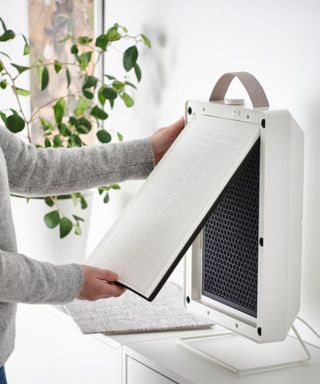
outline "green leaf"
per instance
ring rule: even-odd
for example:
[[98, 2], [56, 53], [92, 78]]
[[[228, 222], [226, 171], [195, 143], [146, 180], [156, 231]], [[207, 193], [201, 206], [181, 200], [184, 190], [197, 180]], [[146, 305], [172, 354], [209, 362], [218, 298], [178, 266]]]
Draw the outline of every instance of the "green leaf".
[[106, 100], [103, 94], [103, 90], [107, 87], [104, 85], [102, 85], [99, 90], [98, 93], [98, 99], [101, 105], [104, 106]]
[[77, 235], [81, 235], [81, 228], [78, 222], [75, 226], [75, 230], [74, 233]]
[[115, 107], [114, 106], [114, 101], [115, 100], [111, 99], [109, 101], [111, 108]]
[[58, 129], [61, 135], [65, 137], [67, 137], [71, 135], [71, 131], [68, 128], [66, 124], [62, 123], [60, 124], [58, 124]]
[[62, 147], [63, 145], [63, 143], [60, 135], [55, 135], [53, 139], [54, 146], [57, 147]]
[[117, 93], [113, 88], [107, 87], [102, 90], [102, 93], [105, 99], [112, 100], [116, 99], [117, 97]]
[[123, 135], [119, 132], [117, 132], [117, 135], [118, 139], [120, 142], [123, 141]]
[[0, 83], [0, 85], [1, 89], [5, 89], [7, 86], [7, 80], [6, 79], [2, 79]]
[[106, 36], [107, 40], [111, 42], [120, 40], [121, 39], [121, 35], [118, 31], [118, 25], [114, 25], [113, 27], [109, 28], [106, 34]]
[[124, 91], [123, 90], [125, 86], [125, 84], [124, 83], [117, 80], [116, 80], [114, 81], [113, 81], [112, 85], [113, 89], [117, 91], [118, 92]]
[[103, 186], [98, 188], [99, 195], [101, 195], [106, 189], [107, 191], [107, 187]]
[[85, 99], [82, 97], [80, 95], [77, 101], [77, 105], [74, 111], [75, 116], [82, 116], [86, 111], [89, 107], [89, 102]]
[[109, 194], [110, 193], [106, 192], [105, 197], [104, 196], [103, 201], [105, 204], [109, 202], [110, 199]]
[[60, 221], [60, 217], [59, 212], [58, 210], [55, 210], [48, 213], [44, 216], [44, 220], [48, 228], [54, 228], [58, 225]]
[[151, 48], [151, 42], [147, 36], [143, 34], [140, 35], [144, 44], [149, 48]]
[[89, 133], [90, 129], [89, 129], [84, 125], [79, 124], [79, 125], [76, 126], [76, 129], [79, 134], [85, 134]]
[[19, 73], [20, 74], [30, 69], [30, 67], [24, 66], [23, 66], [13, 63], [10, 64], [15, 68], [16, 68]]
[[112, 189], [116, 190], [120, 190], [121, 188], [119, 184], [113, 184], [109, 185], [109, 188]]
[[135, 89], [137, 89], [137, 87], [132, 83], [128, 81], [125, 81], [125, 85], [127, 85]]
[[41, 86], [41, 91], [45, 90], [47, 88], [49, 81], [49, 72], [47, 67], [45, 66], [44, 66], [42, 71]]
[[4, 42], [15, 38], [16, 35], [15, 35], [14, 31], [10, 30], [6, 30], [1, 36], [0, 34], [0, 42]]
[[41, 87], [42, 73], [43, 68], [43, 64], [42, 60], [38, 59], [36, 62], [36, 66], [37, 80], [39, 85], [39, 89]]
[[67, 84], [67, 88], [69, 88], [71, 83], [71, 76], [70, 72], [68, 68], [66, 68], [66, 74]]
[[69, 137], [68, 142], [71, 145], [69, 146], [76, 147], [74, 146], [79, 147], [83, 146], [82, 145], [82, 142], [80, 137], [79, 136], [75, 134], [71, 134]]
[[98, 119], [103, 120], [104, 120], [108, 118], [108, 114], [102, 109], [96, 105], [96, 106], [93, 107], [91, 111], [91, 115]]
[[4, 112], [0, 112], [0, 116], [6, 127], [7, 123], [7, 118], [5, 113]]
[[59, 39], [59, 43], [61, 43], [65, 42], [71, 38], [72, 36], [69, 32], [67, 35], [60, 40]]
[[47, 131], [52, 129], [52, 125], [49, 121], [42, 117], [40, 117], [40, 122], [42, 127], [44, 131]]
[[23, 55], [28, 55], [30, 52], [30, 48], [28, 44], [25, 44], [24, 46]]
[[25, 122], [19, 115], [15, 110], [11, 109], [11, 110], [13, 114], [7, 117], [6, 122], [6, 126], [11, 132], [15, 133], [19, 132], [23, 130], [25, 126]]
[[81, 217], [78, 216], [74, 214], [72, 215], [76, 221], [80, 221], [84, 222], [85, 220]]
[[90, 121], [86, 118], [85, 117], [81, 117], [80, 119], [79, 117], [78, 124], [76, 126], [76, 130], [81, 134], [85, 134], [91, 131], [92, 127], [92, 125]]
[[63, 217], [60, 221], [60, 228], [59, 226], [60, 232], [60, 238], [63, 238], [67, 236], [71, 231], [73, 227], [71, 220], [65, 217]]
[[83, 89], [91, 88], [92, 87], [96, 88], [98, 81], [98, 79], [94, 76], [88, 75], [90, 76], [86, 76], [84, 82], [82, 86]]
[[94, 98], [94, 94], [91, 92], [85, 89], [83, 89], [82, 92], [85, 97], [90, 100], [92, 100]]
[[89, 206], [88, 205], [85, 198], [82, 196], [81, 195], [80, 200], [81, 209], [85, 209]]
[[115, 77], [111, 75], [105, 74], [105, 78], [106, 77], [110, 80], [116, 80], [116, 77]]
[[61, 71], [62, 67], [62, 63], [61, 65], [60, 61], [56, 60], [54, 62], [54, 69], [57, 74]]
[[106, 35], [104, 34], [101, 35], [96, 38], [95, 47], [102, 49], [100, 50], [106, 51], [107, 46], [108, 42], [108, 39]]
[[138, 57], [138, 50], [136, 46], [135, 45], [126, 49], [124, 53], [123, 54], [123, 65], [125, 69], [127, 72], [131, 70], [135, 65], [137, 61]]
[[94, 96], [93, 92], [89, 91], [88, 90], [88, 89], [93, 87], [95, 89], [97, 85], [98, 81], [99, 80], [95, 77], [90, 75], [91, 76], [86, 76], [84, 82], [82, 86], [82, 91], [84, 96], [89, 99], [93, 99]]
[[75, 44], [74, 43], [71, 47], [70, 52], [75, 55], [77, 55], [79, 51], [77, 45]]
[[86, 68], [90, 62], [91, 61], [92, 53], [91, 51], [86, 51], [88, 52], [85, 52], [79, 56], [77, 56], [77, 59], [80, 66], [81, 71], [82, 70], [86, 69]]
[[101, 143], [109, 143], [112, 139], [110, 133], [103, 129], [102, 129], [98, 131], [97, 131], [96, 135], [98, 139]]
[[82, 45], [85, 45], [91, 42], [92, 40], [92, 38], [90, 38], [87, 36], [80, 36], [77, 38], [77, 42]]
[[53, 107], [55, 120], [57, 125], [62, 123], [62, 121], [64, 113], [65, 107], [65, 103], [63, 99], [59, 99]]
[[134, 69], [136, 77], [139, 83], [141, 81], [142, 75], [140, 67], [138, 64], [135, 64]]
[[76, 117], [72, 116], [70, 116], [69, 119], [69, 123], [73, 126], [74, 126], [78, 125], [79, 121]]
[[48, 148], [52, 146], [51, 144], [51, 140], [50, 142], [49, 138], [45, 138], [44, 144], [46, 148]]
[[54, 204], [54, 202], [52, 198], [51, 197], [47, 197], [45, 198], [45, 202], [48, 206], [52, 207]]
[[30, 91], [25, 89], [19, 88], [15, 88], [16, 93], [21, 96], [28, 96], [30, 95]]
[[124, 92], [122, 95], [122, 98], [125, 104], [128, 108], [132, 107], [134, 104], [134, 102], [131, 96]]
[[6, 25], [1, 17], [0, 18], [0, 22], [4, 31], [8, 30], [7, 29]]
[[26, 39], [25, 35], [22, 34], [23, 40], [24, 38], [24, 44], [25, 42], [24, 46], [23, 55], [28, 55], [30, 52], [30, 47], [28, 43], [27, 38]]

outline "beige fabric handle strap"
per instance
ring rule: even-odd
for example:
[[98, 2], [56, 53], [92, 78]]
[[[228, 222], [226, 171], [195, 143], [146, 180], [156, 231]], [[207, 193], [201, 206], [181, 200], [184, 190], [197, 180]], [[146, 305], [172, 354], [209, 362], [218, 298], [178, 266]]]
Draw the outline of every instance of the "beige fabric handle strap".
[[211, 94], [209, 101], [219, 101], [224, 100], [225, 96], [230, 84], [235, 77], [239, 79], [245, 88], [248, 93], [254, 108], [263, 107], [269, 107], [269, 103], [265, 93], [261, 85], [257, 79], [251, 74], [247, 72], [233, 72], [222, 75], [215, 85]]

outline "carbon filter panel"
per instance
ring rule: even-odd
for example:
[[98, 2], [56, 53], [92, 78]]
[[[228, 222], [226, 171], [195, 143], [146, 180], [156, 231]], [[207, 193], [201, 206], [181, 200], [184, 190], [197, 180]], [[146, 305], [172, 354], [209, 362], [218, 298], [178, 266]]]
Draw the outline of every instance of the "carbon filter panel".
[[251, 150], [242, 164], [222, 193], [212, 214], [205, 225], [203, 231], [202, 290], [204, 295], [250, 315], [256, 317], [257, 313], [258, 252], [259, 199], [259, 175], [260, 141], [258, 141]]

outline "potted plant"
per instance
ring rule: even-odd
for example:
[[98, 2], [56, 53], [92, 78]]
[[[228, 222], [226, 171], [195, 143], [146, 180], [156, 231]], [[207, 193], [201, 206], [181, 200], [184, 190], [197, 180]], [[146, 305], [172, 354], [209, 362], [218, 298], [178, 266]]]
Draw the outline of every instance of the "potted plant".
[[[107, 144], [115, 139], [119, 141], [123, 140], [121, 133], [112, 134], [103, 126], [118, 101], [130, 108], [135, 103], [129, 91], [136, 88], [141, 79], [141, 70], [138, 63], [139, 53], [138, 47], [141, 43], [149, 48], [151, 47], [150, 41], [144, 34], [130, 35], [125, 27], [115, 23], [111, 28], [94, 39], [88, 36], [73, 36], [69, 34], [60, 41], [71, 53], [72, 60], [64, 62], [57, 59], [47, 62], [41, 58], [36, 58], [28, 67], [12, 61], [9, 53], [1, 49], [0, 54], [0, 89], [10, 89], [15, 99], [15, 105], [6, 110], [0, 109], [0, 116], [6, 128], [13, 133], [26, 132], [27, 141], [38, 147], [68, 148], [84, 146], [90, 144], [90, 137], [95, 136], [100, 143]], [[83, 258], [85, 248], [89, 215], [90, 205], [90, 193], [79, 191], [69, 195], [49, 196], [39, 199], [26, 199], [30, 203], [40, 204], [44, 208], [43, 221], [47, 231], [54, 230], [54, 235], [51, 239], [52, 244], [57, 244], [57, 237], [60, 236], [60, 245], [66, 244], [68, 257], [62, 255], [60, 260], [53, 261], [66, 262], [73, 261], [72, 256]], [[21, 98], [30, 97], [30, 90], [19, 87], [20, 78], [28, 72], [33, 78], [37, 78], [40, 93], [50, 85], [65, 79], [66, 87], [64, 94], [47, 101], [28, 116], [22, 108]], [[105, 73], [100, 78], [94, 75], [104, 56], [108, 55], [108, 51], [121, 41], [127, 44], [124, 51], [118, 50], [122, 56], [123, 74], [122, 78]], [[7, 28], [4, 21], [0, 18], [3, 31], [0, 37], [0, 42], [4, 43], [10, 40], [23, 39], [23, 55], [30, 55], [30, 47], [26, 37]], [[121, 189], [118, 184], [101, 186], [98, 190], [104, 202], [109, 203], [109, 191]], [[40, 131], [35, 140], [32, 134], [34, 128]], [[54, 254], [65, 253], [62, 247], [58, 252], [55, 246]], [[51, 113], [44, 116], [44, 110], [50, 107]], [[38, 251], [41, 255], [44, 250], [37, 244]], [[134, 74], [135, 80], [131, 80], [130, 74]], [[75, 247], [74, 252], [70, 251], [71, 246]], [[78, 237], [78, 248], [75, 244]], [[48, 246], [46, 252], [50, 251]]]

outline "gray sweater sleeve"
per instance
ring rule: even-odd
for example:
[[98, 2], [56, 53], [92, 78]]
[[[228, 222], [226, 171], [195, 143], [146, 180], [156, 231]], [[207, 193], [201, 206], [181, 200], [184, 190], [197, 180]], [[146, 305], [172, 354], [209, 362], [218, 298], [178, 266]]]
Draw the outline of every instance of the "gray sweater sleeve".
[[[83, 283], [83, 274], [79, 265], [73, 264], [58, 266], [34, 260], [17, 252], [16, 248], [13, 223], [10, 210], [9, 191], [27, 196], [44, 196], [74, 192], [127, 179], [144, 178], [151, 172], [154, 166], [151, 144], [149, 139], [144, 139], [115, 144], [97, 145], [91, 147], [60, 149], [37, 149], [9, 132], [4, 128], [0, 127], [0, 136], [1, 156], [5, 156], [6, 172], [0, 159], [0, 178], [2, 185], [0, 189], [0, 207], [2, 214], [2, 219], [0, 223], [0, 302], [55, 303], [61, 303], [70, 301], [78, 295]], [[5, 180], [7, 172], [9, 186]]]
[[31, 303], [44, 303], [59, 304], [70, 302], [78, 295], [83, 284], [83, 274], [80, 265], [74, 264], [63, 265], [59, 266], [44, 262], [37, 261], [18, 253], [8, 252], [0, 250], [0, 302]]
[[88, 147], [60, 148], [35, 148], [33, 144], [28, 144], [5, 129], [0, 128], [0, 141], [7, 165], [10, 191], [26, 196], [44, 196], [74, 192], [94, 187], [129, 179], [144, 178], [151, 172], [154, 166], [150, 139], [142, 139], [119, 143], [113, 143]]

